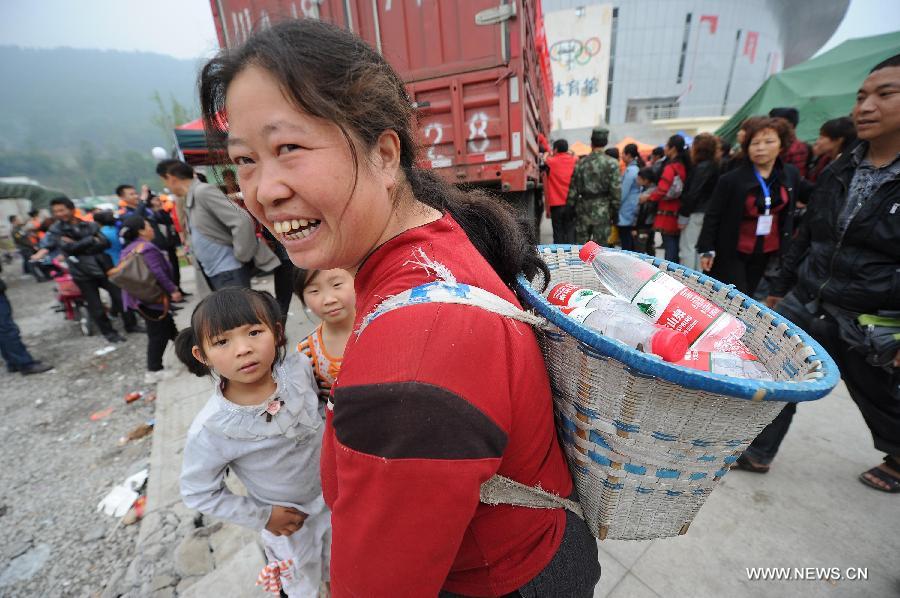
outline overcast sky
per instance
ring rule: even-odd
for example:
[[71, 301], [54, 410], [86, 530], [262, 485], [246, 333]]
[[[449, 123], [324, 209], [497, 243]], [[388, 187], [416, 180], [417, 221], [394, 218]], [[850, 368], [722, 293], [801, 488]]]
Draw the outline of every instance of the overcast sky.
[[[0, 0], [0, 45], [16, 45], [41, 48], [62, 46], [124, 50], [139, 50], [167, 54], [180, 58], [195, 58], [208, 55], [218, 48], [209, 0]], [[822, 51], [829, 49], [850, 38], [861, 37], [900, 30], [900, 0], [852, 0], [844, 21]], [[813, 10], [817, 0], [796, 1], [798, 9]]]

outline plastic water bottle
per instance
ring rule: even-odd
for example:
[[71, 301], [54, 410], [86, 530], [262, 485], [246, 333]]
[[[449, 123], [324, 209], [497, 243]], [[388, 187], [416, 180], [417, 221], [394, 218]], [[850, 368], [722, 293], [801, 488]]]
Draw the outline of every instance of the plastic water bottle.
[[587, 242], [578, 253], [582, 260], [592, 266], [600, 281], [611, 293], [633, 305], [649, 321], [675, 330], [686, 335], [691, 349], [699, 351], [733, 353], [752, 359], [756, 359], [740, 341], [747, 329], [744, 324], [718, 306], [651, 264], [623, 252], [604, 249], [594, 242]]
[[613, 296], [566, 284], [556, 285], [550, 293], [548, 298], [551, 303], [560, 306], [563, 313], [584, 324], [597, 330], [602, 334], [618, 340], [641, 351], [655, 354], [667, 361], [673, 362], [683, 359], [688, 349], [688, 340], [685, 335], [664, 327], [649, 323], [632, 309], [628, 302]]
[[757, 360], [748, 360], [731, 353], [698, 351], [690, 350], [682, 358], [674, 364], [694, 369], [739, 378], [770, 380], [774, 379], [770, 372]]

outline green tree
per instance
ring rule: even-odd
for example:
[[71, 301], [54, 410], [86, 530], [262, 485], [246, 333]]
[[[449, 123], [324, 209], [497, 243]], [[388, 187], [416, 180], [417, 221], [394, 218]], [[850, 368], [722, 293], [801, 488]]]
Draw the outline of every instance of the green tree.
[[170, 100], [168, 108], [157, 90], [151, 97], [156, 108], [156, 112], [152, 118], [153, 124], [161, 130], [167, 140], [174, 140], [174, 128], [179, 125], [186, 123], [196, 118], [191, 111], [179, 102], [174, 96], [170, 95]]

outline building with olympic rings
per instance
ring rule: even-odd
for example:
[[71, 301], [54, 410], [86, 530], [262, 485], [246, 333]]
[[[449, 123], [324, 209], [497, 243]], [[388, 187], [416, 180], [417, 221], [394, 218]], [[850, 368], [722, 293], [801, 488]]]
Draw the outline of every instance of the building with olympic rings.
[[724, 120], [746, 102], [770, 75], [812, 57], [834, 33], [847, 11], [849, 0], [818, 0], [814, 3], [785, 0], [542, 0], [542, 4], [554, 77], [554, 130], [582, 129], [607, 123], [617, 135], [642, 135], [648, 142], [658, 142], [665, 132], [654, 121]]

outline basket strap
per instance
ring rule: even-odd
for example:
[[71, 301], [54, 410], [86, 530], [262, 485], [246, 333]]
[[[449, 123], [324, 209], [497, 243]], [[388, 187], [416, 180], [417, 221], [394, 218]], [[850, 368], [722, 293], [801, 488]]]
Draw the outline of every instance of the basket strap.
[[573, 512], [580, 518], [584, 519], [583, 511], [579, 503], [559, 496], [541, 489], [539, 485], [534, 487], [525, 485], [500, 475], [495, 475], [481, 485], [480, 492], [480, 502], [491, 505], [508, 504], [531, 508], [554, 509], [563, 508]]
[[[482, 309], [544, 329], [549, 326], [546, 319], [518, 308], [508, 301], [480, 288], [450, 280], [440, 280], [435, 282], [424, 284], [387, 298], [372, 311], [364, 317], [356, 333], [358, 337], [372, 321], [391, 311], [409, 306], [433, 303], [444, 303], [468, 305]], [[480, 491], [480, 502], [492, 505], [505, 504], [533, 508], [553, 509], [564, 508], [584, 519], [583, 512], [579, 503], [548, 492], [538, 486], [531, 487], [499, 475], [495, 475], [482, 484]]]
[[432, 303], [449, 303], [473, 306], [544, 329], [549, 325], [546, 319], [518, 308], [508, 301], [478, 287], [452, 281], [437, 281], [415, 287], [386, 299], [365, 316], [356, 332], [358, 337], [372, 321], [389, 312], [404, 307]]

